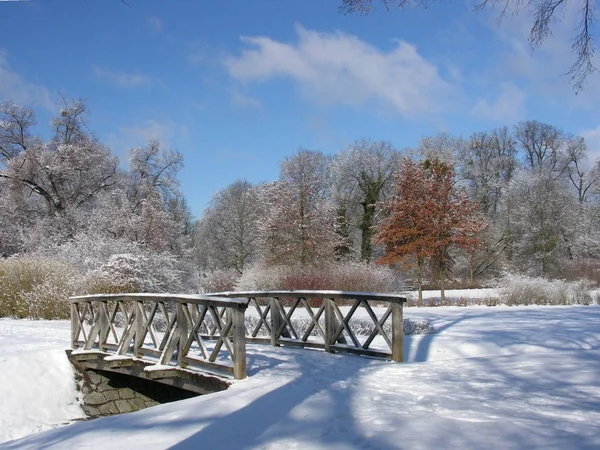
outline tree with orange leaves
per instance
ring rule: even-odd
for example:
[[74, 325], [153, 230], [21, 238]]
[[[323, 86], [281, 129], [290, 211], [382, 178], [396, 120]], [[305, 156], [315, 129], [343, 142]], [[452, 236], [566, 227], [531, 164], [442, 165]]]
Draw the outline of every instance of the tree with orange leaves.
[[453, 166], [436, 159], [417, 162], [405, 159], [396, 177], [396, 189], [393, 198], [384, 205], [389, 216], [379, 225], [375, 238], [375, 242], [384, 246], [386, 252], [377, 262], [384, 264], [407, 263], [412, 257], [416, 261], [418, 284], [418, 304], [422, 306], [422, 286], [424, 263], [429, 258], [434, 262], [440, 277], [442, 302], [445, 298], [444, 285], [447, 270], [451, 262], [450, 250], [458, 248], [467, 251], [472, 251], [481, 245], [479, 235], [485, 225], [476, 203], [472, 202], [464, 192], [456, 186]]

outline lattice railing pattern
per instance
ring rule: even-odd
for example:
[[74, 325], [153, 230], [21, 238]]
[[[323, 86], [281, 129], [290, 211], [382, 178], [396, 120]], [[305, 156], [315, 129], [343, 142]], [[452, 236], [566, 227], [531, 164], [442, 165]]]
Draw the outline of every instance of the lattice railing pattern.
[[71, 298], [72, 348], [82, 351], [96, 350], [112, 354], [108, 358], [137, 358], [152, 362], [156, 368], [171, 366], [189, 369], [209, 369], [232, 374], [238, 379], [246, 377], [246, 362], [244, 313], [248, 303], [247, 299], [212, 298], [197, 295], [145, 294], [103, 294]]
[[[226, 292], [204, 295], [140, 294], [102, 294], [71, 298], [72, 346], [79, 353], [88, 351], [108, 353], [104, 361], [112, 361], [137, 359], [151, 364], [143, 370], [163, 370], [170, 367], [201, 371], [206, 369], [229, 374], [238, 379], [246, 378], [246, 342], [267, 342], [274, 346], [287, 345], [321, 348], [328, 352], [348, 352], [364, 355], [389, 358], [398, 362], [403, 362], [403, 303], [407, 300], [399, 295], [332, 291], [251, 291], [245, 292]], [[358, 328], [353, 320], [360, 310], [362, 319], [370, 319], [372, 325], [365, 333], [365, 327]]]
[[[207, 294], [213, 297], [238, 298], [248, 298], [248, 309], [246, 313], [246, 339], [251, 342], [270, 342], [273, 346], [286, 345], [295, 345], [305, 347], [323, 348], [327, 352], [341, 351], [372, 356], [386, 357], [398, 362], [403, 362], [403, 304], [407, 299], [401, 296], [390, 294], [366, 293], [335, 291], [248, 291], [244, 292], [224, 292]], [[361, 311], [361, 318], [371, 320], [372, 326], [368, 334], [364, 335], [364, 329], [358, 330], [352, 320]]]

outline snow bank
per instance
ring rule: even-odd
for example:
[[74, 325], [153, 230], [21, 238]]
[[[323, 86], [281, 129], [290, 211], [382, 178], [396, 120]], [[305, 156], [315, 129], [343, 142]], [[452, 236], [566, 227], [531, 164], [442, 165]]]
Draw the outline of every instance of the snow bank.
[[83, 412], [80, 408], [72, 368], [65, 356], [64, 349], [68, 344], [69, 330], [67, 322], [60, 322], [0, 320], [0, 442], [18, 438], [40, 431], [67, 424], [73, 420], [84, 417]]

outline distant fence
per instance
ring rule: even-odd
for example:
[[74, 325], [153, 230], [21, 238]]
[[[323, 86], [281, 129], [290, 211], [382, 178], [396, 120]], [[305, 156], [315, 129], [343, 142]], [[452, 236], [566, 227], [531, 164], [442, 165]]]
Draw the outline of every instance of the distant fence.
[[[246, 342], [264, 342], [275, 346], [286, 345], [321, 348], [328, 352], [348, 352], [361, 355], [389, 358], [397, 362], [403, 362], [403, 304], [407, 300], [399, 295], [334, 291], [252, 291], [248, 292], [224, 292], [205, 295], [141, 294], [103, 294], [75, 297], [71, 298], [71, 342], [74, 353], [80, 355], [86, 352], [102, 352], [108, 354], [103, 360], [116, 365], [125, 365], [134, 360], [146, 362], [145, 371], [159, 374], [174, 369], [215, 372], [241, 379], [246, 378]], [[372, 327], [366, 332], [355, 329], [352, 319], [359, 310], [363, 312], [361, 318], [371, 321]], [[381, 314], [376, 314], [374, 306]]]

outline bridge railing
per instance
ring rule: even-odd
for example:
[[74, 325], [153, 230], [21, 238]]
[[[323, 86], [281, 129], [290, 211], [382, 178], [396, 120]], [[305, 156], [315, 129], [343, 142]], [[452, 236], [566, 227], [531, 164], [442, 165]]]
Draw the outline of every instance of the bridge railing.
[[75, 297], [71, 297], [71, 343], [76, 352], [96, 351], [108, 353], [107, 360], [117, 363], [137, 359], [153, 363], [145, 367], [145, 371], [167, 371], [172, 368], [206, 369], [233, 375], [238, 380], [246, 377], [246, 347], [244, 316], [248, 303], [247, 299], [216, 298], [199, 295], [148, 294], [101, 294]]
[[264, 291], [224, 292], [202, 295], [144, 294], [98, 294], [71, 298], [72, 343], [73, 353], [83, 358], [85, 352], [106, 354], [104, 361], [121, 367], [135, 360], [145, 362], [144, 371], [152, 372], [156, 378], [172, 369], [208, 370], [232, 375], [237, 379], [246, 378], [246, 341], [268, 343], [274, 346], [288, 345], [323, 349], [327, 352], [348, 352], [362, 355], [389, 358], [397, 362], [403, 362], [403, 305], [407, 299], [399, 295], [334, 291]]
[[403, 362], [403, 308], [406, 298], [396, 294], [362, 293], [356, 292], [300, 290], [296, 291], [257, 291], [208, 293], [212, 297], [247, 299], [248, 307], [246, 314], [246, 339], [250, 342], [270, 342], [273, 346], [288, 345], [317, 348], [321, 348], [328, 352], [348, 352], [363, 355], [389, 358], [397, 362]]

